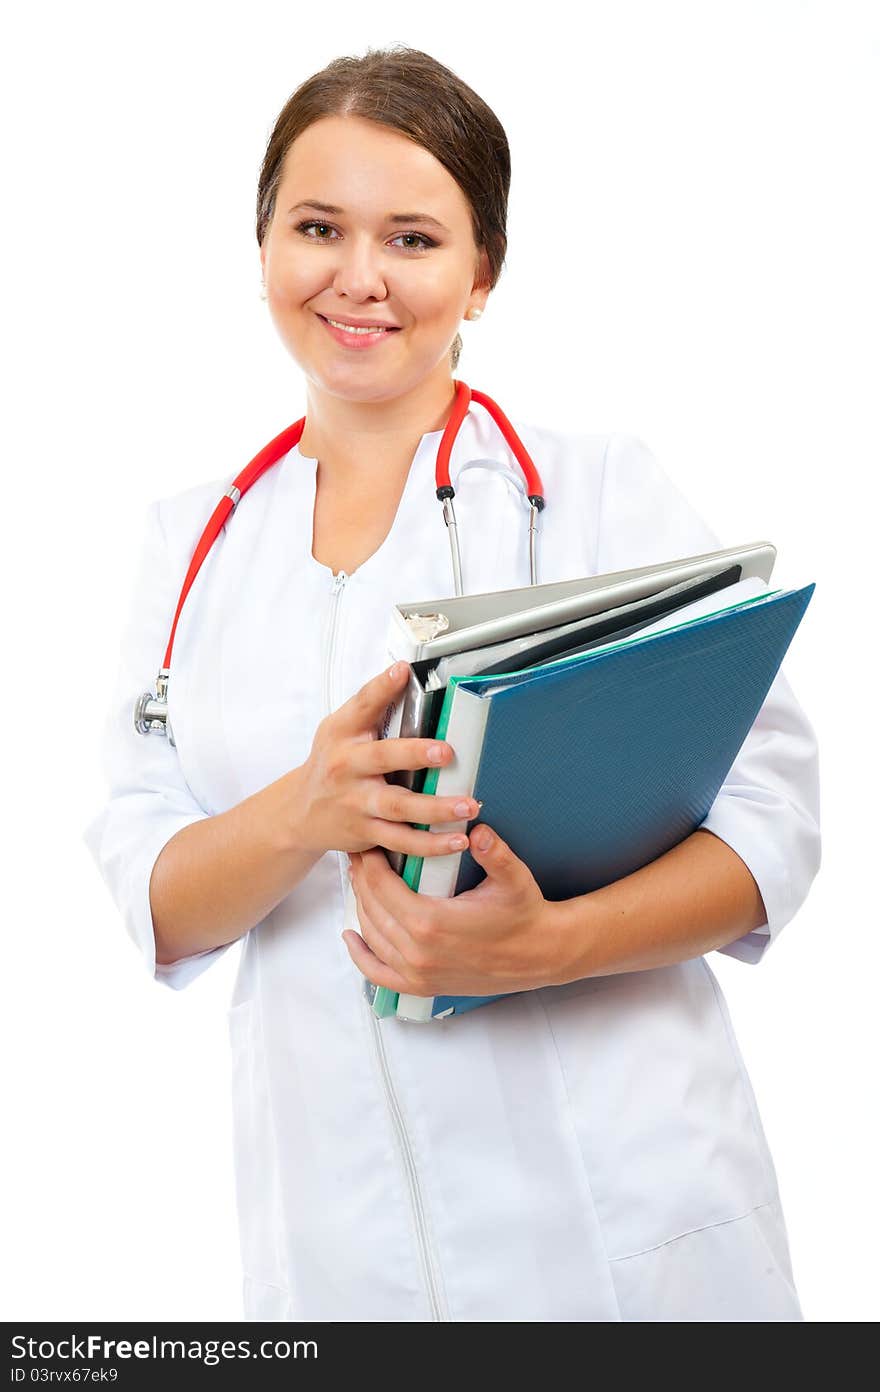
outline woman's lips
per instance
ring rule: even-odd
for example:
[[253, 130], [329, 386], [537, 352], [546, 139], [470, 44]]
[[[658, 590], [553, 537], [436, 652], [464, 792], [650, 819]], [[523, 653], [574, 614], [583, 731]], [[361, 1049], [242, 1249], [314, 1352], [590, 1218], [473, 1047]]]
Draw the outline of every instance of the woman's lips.
[[369, 333], [350, 333], [331, 324], [324, 316], [317, 314], [319, 318], [333, 338], [344, 347], [355, 350], [364, 350], [377, 344], [400, 330], [396, 328], [388, 328]]

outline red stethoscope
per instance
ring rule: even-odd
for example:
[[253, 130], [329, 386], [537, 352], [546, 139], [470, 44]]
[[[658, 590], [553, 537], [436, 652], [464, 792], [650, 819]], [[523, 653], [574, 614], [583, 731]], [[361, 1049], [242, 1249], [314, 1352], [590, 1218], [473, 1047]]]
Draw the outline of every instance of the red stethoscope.
[[[201, 566], [216, 538], [243, 496], [265, 471], [287, 454], [300, 440], [306, 421], [305, 415], [271, 440], [240, 473], [216, 506], [196, 547], [184, 580], [174, 617], [163, 663], [157, 676], [156, 693], [144, 692], [137, 700], [134, 712], [135, 729], [142, 734], [163, 733], [175, 744], [168, 720], [167, 693], [171, 657], [177, 625], [184, 602]], [[462, 595], [461, 558], [456, 522], [452, 503], [454, 493], [449, 474], [449, 461], [456, 436], [472, 401], [484, 406], [495, 420], [523, 471], [530, 505], [529, 542], [530, 584], [537, 584], [537, 562], [536, 557], [537, 515], [545, 506], [543, 487], [538, 471], [518, 435], [498, 404], [483, 393], [470, 388], [463, 382], [454, 380], [455, 394], [452, 410], [439, 445], [436, 466], [436, 495], [443, 505], [444, 519], [449, 532], [456, 595]]]

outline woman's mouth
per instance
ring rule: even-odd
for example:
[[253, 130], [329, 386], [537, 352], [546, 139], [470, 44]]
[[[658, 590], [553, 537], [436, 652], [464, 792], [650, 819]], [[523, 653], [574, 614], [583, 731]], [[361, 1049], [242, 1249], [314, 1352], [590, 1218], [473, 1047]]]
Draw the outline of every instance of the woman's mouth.
[[325, 316], [318, 314], [317, 316], [324, 324], [333, 338], [347, 348], [358, 350], [368, 348], [399, 331], [397, 327], [360, 328], [342, 325], [339, 321], [332, 320]]

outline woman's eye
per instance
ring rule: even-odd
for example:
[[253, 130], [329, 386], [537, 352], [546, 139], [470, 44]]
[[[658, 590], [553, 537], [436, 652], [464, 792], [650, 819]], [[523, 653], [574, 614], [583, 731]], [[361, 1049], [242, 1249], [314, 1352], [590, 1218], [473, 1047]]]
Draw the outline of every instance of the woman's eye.
[[[323, 234], [335, 231], [330, 225], [319, 221], [311, 220], [298, 224], [297, 229], [306, 239], [317, 241], [330, 241], [331, 237]], [[405, 240], [411, 243], [414, 239], [419, 245], [406, 245], [401, 249], [411, 252], [420, 252], [436, 245], [432, 239], [423, 234], [412, 232], [397, 234], [395, 241]], [[311, 229], [315, 229], [321, 235], [311, 235]]]
[[[297, 230], [306, 236], [307, 229], [316, 228], [329, 231], [330, 229], [328, 224], [312, 221], [299, 224]], [[321, 235], [320, 237], [311, 237], [310, 240], [327, 240], [329, 239]]]
[[405, 238], [410, 239], [414, 238], [421, 242], [421, 247], [417, 246], [406, 247], [405, 249], [418, 251], [436, 245], [431, 239], [422, 234], [411, 232], [407, 233], [399, 234], [399, 238]]

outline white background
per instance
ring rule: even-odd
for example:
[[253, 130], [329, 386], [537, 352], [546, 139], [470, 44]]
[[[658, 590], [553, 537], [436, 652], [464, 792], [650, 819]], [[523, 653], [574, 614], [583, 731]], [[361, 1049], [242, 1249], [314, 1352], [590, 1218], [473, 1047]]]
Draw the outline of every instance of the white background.
[[180, 994], [150, 982], [80, 837], [104, 798], [98, 749], [147, 503], [227, 471], [230, 479], [267, 440], [305, 411], [304, 387], [261, 302], [254, 211], [257, 174], [273, 119], [297, 84], [334, 57], [397, 41], [428, 50], [479, 91], [505, 124], [514, 157], [507, 267], [481, 321], [465, 325], [460, 374], [524, 422], [640, 435], [726, 545], [767, 536], [779, 548], [774, 583], [817, 587], [784, 667], [821, 740], [824, 861], [808, 901], [758, 968], [714, 954], [774, 1154], [805, 1317], [811, 1321], [875, 1320], [878, 1016], [876, 592], [878, 425], [880, 19], [876, 7], [839, 0], [544, 4], [513, 24], [507, 3], [406, 8], [157, 2], [149, 6], [34, 4], [7, 26], [0, 96], [5, 147], [3, 547], [5, 626], [3, 1087], [4, 1319], [237, 1319], [241, 1313], [225, 1012], [238, 950]]

